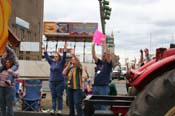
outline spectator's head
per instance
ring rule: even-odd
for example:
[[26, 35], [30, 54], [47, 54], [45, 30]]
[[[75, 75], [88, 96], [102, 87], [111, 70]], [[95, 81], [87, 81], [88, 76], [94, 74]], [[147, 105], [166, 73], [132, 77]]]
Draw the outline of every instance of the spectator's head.
[[53, 58], [54, 56], [54, 61], [58, 61], [62, 58], [61, 57], [59, 53], [54, 53]]
[[11, 68], [13, 64], [11, 60], [7, 59], [5, 62], [5, 68], [7, 69]]
[[146, 56], [147, 54], [148, 56], [149, 52], [148, 48], [145, 48], [144, 50]]
[[111, 54], [109, 53], [104, 52], [102, 56], [102, 61], [105, 62], [106, 62], [106, 61], [110, 56], [111, 58]]
[[71, 63], [75, 66], [79, 63], [78, 59], [74, 56], [71, 58]]

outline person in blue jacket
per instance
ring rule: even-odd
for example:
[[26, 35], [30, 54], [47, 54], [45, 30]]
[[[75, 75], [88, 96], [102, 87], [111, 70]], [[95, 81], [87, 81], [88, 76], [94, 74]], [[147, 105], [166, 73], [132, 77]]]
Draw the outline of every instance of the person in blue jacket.
[[48, 54], [45, 48], [44, 55], [50, 66], [50, 75], [49, 84], [52, 100], [52, 108], [50, 112], [50, 113], [55, 114], [56, 112], [57, 100], [58, 102], [58, 109], [57, 113], [60, 114], [62, 113], [63, 103], [63, 93], [65, 85], [64, 77], [62, 73], [63, 71], [66, 60], [67, 44], [67, 42], [65, 42], [64, 47], [63, 55], [61, 58], [61, 56], [58, 52], [54, 54], [54, 58], [52, 59]]

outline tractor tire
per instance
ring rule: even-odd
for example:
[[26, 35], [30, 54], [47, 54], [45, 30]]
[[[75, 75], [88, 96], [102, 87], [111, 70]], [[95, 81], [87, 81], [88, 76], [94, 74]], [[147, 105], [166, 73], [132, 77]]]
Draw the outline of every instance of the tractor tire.
[[126, 116], [165, 116], [165, 115], [175, 104], [175, 69], [172, 70], [167, 72], [151, 81], [142, 91], [143, 92], [140, 92], [131, 105], [131, 106]]
[[129, 86], [128, 93], [129, 96], [134, 96], [138, 95], [139, 91], [134, 87], [132, 85], [130, 88]]

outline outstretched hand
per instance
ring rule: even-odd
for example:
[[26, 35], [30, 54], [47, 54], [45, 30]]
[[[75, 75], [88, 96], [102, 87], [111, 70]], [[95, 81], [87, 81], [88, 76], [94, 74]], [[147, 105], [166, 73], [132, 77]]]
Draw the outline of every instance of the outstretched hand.
[[13, 73], [13, 70], [9, 69], [8, 70], [7, 69], [8, 73]]
[[84, 66], [84, 71], [87, 71], [87, 66]]
[[67, 47], [68, 45], [66, 41], [65, 42], [64, 47], [64, 51], [67, 51]]
[[42, 49], [45, 53], [47, 51], [46, 48], [47, 47], [42, 47]]
[[67, 65], [67, 67], [70, 67], [72, 64], [70, 60]]
[[64, 48], [68, 49], [67, 48], [68, 44], [67, 43], [65, 40]]
[[75, 55], [75, 50], [73, 49], [71, 49], [70, 53], [71, 55]]
[[143, 53], [143, 51], [144, 50], [140, 49], [140, 53]]
[[102, 42], [105, 43], [106, 43], [105, 38], [102, 38]]
[[92, 42], [92, 46], [95, 46], [95, 42], [93, 40]]

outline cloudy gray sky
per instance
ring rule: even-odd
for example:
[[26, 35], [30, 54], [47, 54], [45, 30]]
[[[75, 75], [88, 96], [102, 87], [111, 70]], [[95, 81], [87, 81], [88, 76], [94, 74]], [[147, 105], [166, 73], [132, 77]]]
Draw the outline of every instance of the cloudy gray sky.
[[[115, 50], [116, 54], [120, 55], [121, 59], [129, 56], [134, 58], [139, 56], [139, 49], [149, 48], [151, 53], [154, 53], [156, 48], [161, 47], [169, 47], [169, 44], [175, 41], [175, 10], [174, 3], [175, 5], [175, 0], [110, 0], [110, 7], [112, 7], [111, 18], [106, 24], [106, 31], [109, 35], [113, 31], [115, 39]], [[99, 23], [99, 30], [101, 30], [100, 16], [99, 9], [99, 4], [98, 0], [44, 0], [45, 4], [44, 5], [44, 21], [69, 22], [95, 22]]]

